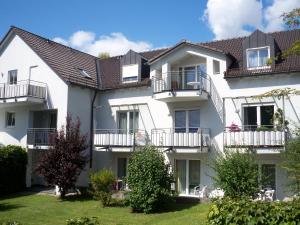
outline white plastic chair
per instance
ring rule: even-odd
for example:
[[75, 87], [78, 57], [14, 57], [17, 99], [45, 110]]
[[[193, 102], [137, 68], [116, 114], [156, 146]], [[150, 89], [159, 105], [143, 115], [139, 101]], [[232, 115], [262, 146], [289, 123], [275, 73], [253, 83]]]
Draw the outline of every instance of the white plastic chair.
[[274, 200], [274, 196], [275, 190], [268, 190], [266, 191], [265, 192], [265, 201], [273, 201]]
[[206, 192], [207, 186], [203, 186], [199, 185], [199, 186], [194, 187], [194, 195], [198, 195], [200, 199], [201, 198], [204, 198], [206, 196]]
[[219, 188], [216, 189], [211, 191], [209, 195], [209, 198], [223, 198], [225, 193], [223, 192], [225, 191]]

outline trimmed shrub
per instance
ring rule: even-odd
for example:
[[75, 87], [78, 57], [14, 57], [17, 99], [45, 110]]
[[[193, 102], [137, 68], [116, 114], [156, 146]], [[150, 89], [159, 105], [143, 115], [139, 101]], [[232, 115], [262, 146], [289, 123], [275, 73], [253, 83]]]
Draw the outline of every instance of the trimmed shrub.
[[3, 195], [16, 192], [21, 191], [26, 188], [26, 173], [27, 157], [27, 153], [25, 149], [20, 146], [8, 145], [9, 146], [0, 147], [0, 195]]
[[128, 169], [128, 174], [127, 180], [129, 187], [131, 190], [129, 197], [129, 203], [133, 210], [136, 211], [148, 213], [160, 210], [171, 200], [171, 182], [173, 181], [173, 177], [169, 172], [169, 166], [164, 164], [164, 157], [162, 153], [153, 146], [146, 146], [134, 152], [129, 162]]
[[67, 225], [100, 225], [102, 224], [98, 221], [97, 217], [87, 218], [89, 217], [80, 217], [82, 218], [71, 219], [67, 220]]
[[113, 190], [113, 185], [116, 179], [112, 171], [107, 169], [103, 169], [98, 172], [90, 175], [90, 180], [93, 197], [101, 202], [104, 207], [110, 205], [111, 203], [112, 196]]
[[231, 224], [239, 225], [296, 225], [300, 224], [300, 199], [289, 202], [270, 202], [254, 201], [248, 198], [242, 198], [238, 200], [227, 198], [222, 198], [214, 201], [210, 208], [208, 216], [208, 225], [233, 225]]
[[216, 174], [213, 178], [216, 186], [224, 190], [226, 196], [233, 198], [237, 198], [245, 196], [248, 197], [254, 197], [259, 190], [258, 187], [258, 167], [254, 159], [254, 154], [249, 152], [244, 153], [240, 153], [240, 150], [234, 151], [230, 151], [226, 150], [224, 154], [218, 157], [213, 162], [212, 168], [215, 170]]

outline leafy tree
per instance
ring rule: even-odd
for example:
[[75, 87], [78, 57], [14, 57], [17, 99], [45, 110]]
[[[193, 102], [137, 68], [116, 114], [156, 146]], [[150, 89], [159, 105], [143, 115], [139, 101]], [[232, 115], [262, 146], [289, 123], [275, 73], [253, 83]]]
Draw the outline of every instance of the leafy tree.
[[90, 178], [92, 193], [94, 197], [95, 198], [101, 201], [101, 202], [104, 207], [110, 205], [112, 197], [113, 187], [113, 185], [116, 179], [112, 171], [111, 170], [103, 169], [96, 173], [91, 174]]
[[110, 57], [110, 54], [107, 52], [103, 52], [99, 53], [98, 57], [101, 59], [106, 59]]
[[47, 183], [51, 185], [57, 185], [61, 194], [62, 199], [68, 190], [74, 188], [78, 177], [85, 166], [87, 162], [87, 158], [83, 156], [83, 151], [88, 147], [86, 143], [86, 136], [80, 134], [80, 128], [81, 124], [79, 119], [74, 123], [70, 115], [68, 115], [66, 119], [66, 127], [62, 126], [60, 130], [56, 132], [52, 138], [51, 143], [51, 148], [47, 150], [45, 154], [41, 159], [36, 169], [37, 172], [44, 177]]
[[159, 210], [167, 203], [171, 200], [171, 183], [173, 180], [172, 174], [169, 173], [169, 166], [164, 164], [164, 157], [162, 153], [153, 146], [146, 146], [134, 152], [128, 166], [128, 174], [127, 180], [129, 187], [131, 190], [129, 197], [129, 203], [134, 211], [142, 211], [148, 213]]
[[213, 161], [212, 166], [216, 174], [213, 178], [216, 186], [224, 190], [226, 196], [233, 198], [246, 197], [253, 197], [257, 193], [258, 189], [258, 167], [254, 160], [254, 154], [247, 151], [244, 153], [240, 152], [243, 151], [239, 149], [235, 151], [225, 150], [224, 155], [220, 155]]
[[296, 193], [300, 194], [300, 136], [298, 136], [298, 137], [287, 142], [286, 149], [282, 154], [284, 158], [284, 163], [283, 161], [282, 166], [288, 173], [289, 178], [292, 180], [291, 187], [292, 190], [296, 191]]

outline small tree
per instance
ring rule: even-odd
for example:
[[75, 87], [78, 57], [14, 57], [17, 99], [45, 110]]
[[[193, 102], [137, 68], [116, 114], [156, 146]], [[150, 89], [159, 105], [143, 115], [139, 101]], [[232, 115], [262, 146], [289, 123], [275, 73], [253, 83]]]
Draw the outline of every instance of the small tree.
[[90, 181], [91, 185], [92, 193], [95, 199], [100, 200], [102, 204], [104, 207], [110, 205], [112, 197], [113, 187], [113, 185], [116, 179], [112, 171], [111, 170], [103, 169], [96, 173], [91, 174], [90, 177]]
[[244, 153], [239, 152], [242, 150], [233, 151], [225, 150], [224, 155], [220, 155], [213, 161], [213, 165], [212, 167], [216, 173], [216, 174], [213, 178], [217, 186], [225, 191], [225, 195], [232, 198], [245, 197], [253, 197], [257, 193], [258, 189], [258, 166], [254, 162], [253, 153], [248, 152]]
[[106, 59], [110, 57], [110, 54], [107, 52], [103, 52], [99, 53], [98, 57], [101, 59]]
[[131, 190], [129, 197], [129, 203], [134, 211], [142, 211], [148, 213], [159, 210], [166, 203], [170, 201], [171, 195], [171, 188], [172, 176], [169, 172], [169, 166], [164, 163], [164, 157], [162, 153], [158, 151], [155, 147], [151, 146], [146, 146], [141, 149], [134, 152], [128, 166], [128, 174], [127, 180], [129, 187]]
[[36, 169], [39, 174], [43, 176], [47, 183], [51, 185], [57, 185], [61, 194], [62, 199], [65, 195], [67, 190], [74, 188], [78, 177], [85, 166], [87, 161], [86, 157], [83, 156], [83, 152], [87, 147], [86, 140], [86, 136], [80, 134], [80, 121], [78, 118], [75, 124], [69, 114], [66, 120], [66, 126], [57, 131], [51, 139], [51, 144], [52, 146], [41, 159]]
[[284, 160], [283, 164], [282, 162], [282, 167], [287, 171], [288, 175], [292, 182], [290, 188], [298, 194], [300, 194], [300, 138], [298, 135], [298, 137], [292, 140], [288, 141], [287, 145], [286, 146], [286, 150], [282, 153]]

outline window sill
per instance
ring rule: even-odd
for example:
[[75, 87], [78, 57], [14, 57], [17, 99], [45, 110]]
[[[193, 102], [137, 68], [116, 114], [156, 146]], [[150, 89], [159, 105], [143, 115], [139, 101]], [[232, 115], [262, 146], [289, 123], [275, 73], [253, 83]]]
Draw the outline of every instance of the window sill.
[[253, 67], [249, 68], [248, 66], [247, 70], [260, 70], [271, 69], [271, 66], [264, 66], [260, 67]]

